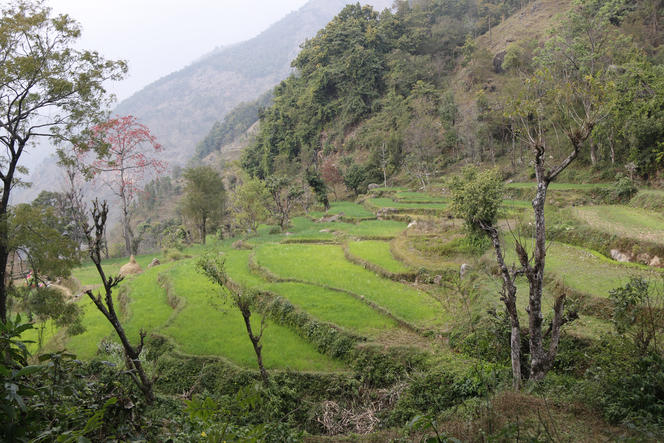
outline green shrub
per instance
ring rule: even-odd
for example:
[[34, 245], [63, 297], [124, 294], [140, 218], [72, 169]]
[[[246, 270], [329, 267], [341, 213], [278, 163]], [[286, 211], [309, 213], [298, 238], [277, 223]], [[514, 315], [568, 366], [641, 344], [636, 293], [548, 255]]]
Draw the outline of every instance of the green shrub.
[[489, 364], [480, 364], [458, 373], [443, 369], [437, 369], [412, 375], [408, 386], [389, 415], [388, 423], [392, 425], [402, 425], [418, 415], [427, 414], [434, 416], [470, 398], [487, 396], [500, 383], [509, 377], [509, 372], [505, 367]]

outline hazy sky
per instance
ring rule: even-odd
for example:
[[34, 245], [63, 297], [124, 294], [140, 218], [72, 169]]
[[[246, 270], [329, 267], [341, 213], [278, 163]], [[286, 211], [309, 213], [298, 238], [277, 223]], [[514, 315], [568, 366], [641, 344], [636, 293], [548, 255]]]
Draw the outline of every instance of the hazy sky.
[[307, 0], [100, 0], [45, 0], [55, 13], [67, 13], [82, 25], [83, 33], [80, 43], [82, 48], [96, 50], [109, 59], [123, 59], [129, 62], [129, 75], [124, 81], [108, 86], [121, 100], [161, 77], [181, 68], [219, 46], [233, 44], [253, 37], [284, 16], [304, 5]]

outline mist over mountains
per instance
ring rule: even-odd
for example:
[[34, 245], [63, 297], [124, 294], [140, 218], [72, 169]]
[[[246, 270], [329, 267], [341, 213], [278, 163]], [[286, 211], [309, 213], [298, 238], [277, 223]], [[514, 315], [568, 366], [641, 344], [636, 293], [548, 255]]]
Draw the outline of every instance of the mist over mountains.
[[[332, 19], [351, 0], [311, 0], [298, 10], [289, 14], [257, 36], [244, 42], [229, 46], [224, 46], [198, 58], [193, 63], [154, 82], [118, 104], [113, 113], [119, 115], [134, 115], [150, 129], [164, 147], [164, 158], [171, 166], [181, 165], [194, 155], [196, 144], [207, 134], [214, 124], [240, 103], [256, 99], [286, 77], [292, 70], [290, 65], [305, 40], [312, 37]], [[53, 158], [48, 158], [33, 170], [29, 180], [33, 184], [31, 188], [17, 190], [13, 198], [15, 203], [32, 200], [43, 189], [57, 189], [60, 178], [60, 173]], [[379, 10], [391, 6], [392, 0], [372, 0], [368, 2]]]

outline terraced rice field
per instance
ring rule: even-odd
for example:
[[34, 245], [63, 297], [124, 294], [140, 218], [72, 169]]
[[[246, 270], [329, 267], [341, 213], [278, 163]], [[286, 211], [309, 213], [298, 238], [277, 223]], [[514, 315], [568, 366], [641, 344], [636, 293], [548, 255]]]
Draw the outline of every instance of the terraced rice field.
[[595, 228], [622, 237], [631, 238], [644, 241], [664, 244], [664, 216], [658, 212], [637, 208], [622, 206], [587, 206], [581, 207], [573, 208], [573, 213], [575, 217]]
[[[261, 226], [258, 235], [245, 239], [251, 250], [235, 250], [231, 246], [235, 240], [213, 241], [205, 248], [198, 246], [185, 252], [194, 258], [162, 265], [125, 281], [130, 301], [123, 316], [127, 331], [135, 341], [140, 328], [169, 337], [181, 353], [218, 356], [243, 367], [255, 368], [255, 358], [240, 315], [232, 305], [222, 302], [218, 289], [196, 271], [196, 258], [205, 252], [224, 255], [226, 271], [233, 281], [245, 288], [265, 291], [288, 300], [297, 309], [320, 321], [370, 340], [390, 345], [391, 338], [403, 333], [422, 334], [429, 330], [443, 332], [460, 319], [461, 296], [448, 288], [426, 288], [389, 279], [353, 262], [363, 262], [392, 274], [401, 275], [420, 269], [455, 269], [462, 263], [470, 263], [480, 275], [477, 286], [480, 295], [473, 310], [484, 314], [489, 307], [502, 309], [499, 298], [500, 280], [481, 267], [492, 262], [492, 250], [487, 250], [484, 261], [443, 247], [436, 259], [413, 247], [413, 241], [444, 245], [458, 240], [462, 224], [454, 222], [454, 230], [442, 229], [433, 237], [406, 230], [407, 222], [373, 219], [375, 214], [367, 208], [426, 209], [443, 209], [448, 204], [443, 197], [395, 188], [389, 197], [373, 197], [364, 205], [348, 202], [333, 203], [327, 214], [344, 214], [343, 221], [319, 223], [315, 221], [326, 214], [321, 212], [293, 218], [288, 234], [274, 233], [271, 226]], [[574, 291], [604, 300], [611, 289], [624, 284], [633, 275], [656, 279], [662, 272], [637, 265], [617, 263], [586, 249], [553, 242], [547, 254], [547, 273]], [[265, 363], [268, 368], [307, 371], [345, 371], [344, 363], [321, 354], [315, 347], [290, 327], [268, 320], [264, 340]], [[571, 209], [580, 221], [610, 233], [664, 243], [664, 217], [655, 212], [620, 206], [589, 206]], [[84, 324], [88, 331], [82, 336], [66, 338], [59, 334], [59, 339], [81, 358], [94, 358], [101, 339], [114, 337], [110, 328], [87, 298], [78, 301], [85, 311]], [[593, 339], [612, 330], [609, 321], [589, 315], [583, 316], [566, 329], [573, 335]], [[84, 286], [98, 284], [97, 272], [90, 266], [83, 266], [74, 273]], [[519, 309], [524, 321], [528, 289], [525, 278], [517, 281], [519, 292]], [[170, 298], [165, 289], [157, 285], [158, 274], [165, 274], [171, 284]], [[105, 262], [107, 273], [117, 272], [126, 259]], [[530, 207], [530, 202], [506, 200], [504, 207], [518, 209]], [[543, 302], [547, 314], [555, 297], [547, 286]], [[507, 262], [514, 261], [513, 243], [505, 235]], [[597, 186], [557, 184], [558, 189], [583, 189]], [[154, 255], [136, 258], [144, 269]], [[46, 337], [58, 335], [53, 327]], [[254, 318], [256, 329], [261, 317], [257, 314]], [[510, 184], [514, 187], [526, 187], [532, 184]], [[421, 335], [418, 340], [431, 340]]]
[[376, 265], [389, 272], [396, 274], [401, 274], [413, 271], [392, 256], [390, 243], [383, 241], [358, 241], [348, 243], [348, 248], [351, 254], [363, 260]]
[[371, 207], [380, 208], [390, 208], [408, 210], [426, 209], [433, 210], [443, 210], [447, 207], [447, 203], [436, 202], [426, 203], [416, 203], [405, 201], [400, 201], [389, 198], [381, 197], [383, 198], [371, 198], [367, 200], [367, 204]]
[[267, 244], [257, 248], [256, 255], [257, 263], [281, 278], [296, 280], [348, 291], [365, 298], [390, 311], [397, 317], [414, 324], [425, 327], [440, 324], [440, 305], [432, 298], [425, 293], [403, 284], [384, 279], [369, 271], [346, 260], [341, 247], [334, 245], [281, 245]]

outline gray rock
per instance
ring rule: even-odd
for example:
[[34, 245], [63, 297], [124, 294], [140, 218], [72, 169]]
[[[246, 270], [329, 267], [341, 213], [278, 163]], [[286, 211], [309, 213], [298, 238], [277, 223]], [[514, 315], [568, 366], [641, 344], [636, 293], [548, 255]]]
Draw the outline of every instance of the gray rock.
[[368, 190], [372, 190], [377, 189], [381, 187], [381, 185], [373, 183], [368, 185]]
[[627, 254], [621, 252], [621, 251], [614, 249], [613, 248], [610, 252], [611, 254], [611, 258], [619, 262], [631, 262], [631, 257]]
[[155, 267], [161, 264], [159, 260], [156, 258], [154, 258], [148, 266], [148, 269]]

